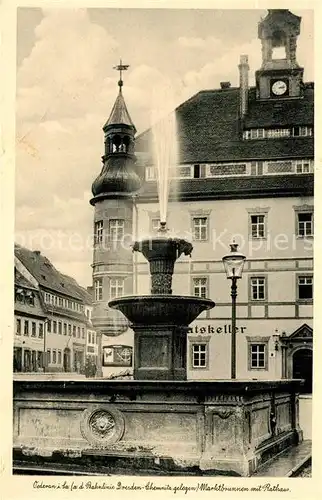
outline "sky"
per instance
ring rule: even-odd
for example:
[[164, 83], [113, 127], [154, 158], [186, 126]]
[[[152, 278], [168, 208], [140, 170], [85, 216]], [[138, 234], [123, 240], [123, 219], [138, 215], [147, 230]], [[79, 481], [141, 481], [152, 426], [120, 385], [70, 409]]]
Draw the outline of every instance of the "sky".
[[[132, 119], [139, 133], [150, 126], [152, 99], [160, 83], [171, 86], [176, 106], [201, 90], [219, 88], [221, 81], [230, 81], [233, 86], [238, 84], [238, 63], [241, 54], [248, 54], [250, 67], [250, 84], [254, 84], [254, 74], [261, 64], [261, 46], [257, 36], [257, 24], [268, 12], [264, 10], [135, 9], [57, 9], [19, 8], [17, 20], [16, 159], [16, 242], [32, 249], [38, 249], [51, 260], [59, 270], [72, 276], [84, 287], [92, 284], [91, 270], [92, 254], [91, 243], [94, 209], [89, 203], [92, 182], [100, 172], [104, 143], [102, 127], [108, 117], [117, 95], [118, 74], [113, 68], [121, 59], [130, 66], [124, 77], [123, 93]], [[313, 10], [291, 10], [302, 18], [301, 33], [298, 41], [297, 60], [304, 67], [304, 81], [314, 81], [313, 52]]]

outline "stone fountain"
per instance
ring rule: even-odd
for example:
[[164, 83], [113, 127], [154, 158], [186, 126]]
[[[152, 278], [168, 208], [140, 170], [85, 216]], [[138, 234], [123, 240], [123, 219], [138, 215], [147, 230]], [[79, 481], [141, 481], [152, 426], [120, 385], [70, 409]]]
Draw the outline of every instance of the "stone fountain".
[[43, 381], [14, 380], [14, 435], [13, 452], [15, 473], [37, 473], [73, 474], [77, 473], [85, 475], [99, 474], [164, 475], [170, 474], [248, 476], [259, 470], [262, 465], [285, 449], [302, 441], [302, 433], [299, 427], [298, 396], [300, 381], [294, 380], [255, 381], [245, 380], [186, 381], [186, 338], [188, 325], [203, 311], [215, 307], [212, 300], [195, 297], [180, 297], [172, 294], [172, 278], [175, 263], [181, 254], [191, 255], [192, 245], [185, 240], [168, 237], [164, 223], [157, 237], [134, 243], [133, 250], [141, 252], [149, 262], [152, 282], [151, 295], [118, 298], [109, 302], [109, 306], [122, 312], [130, 322], [134, 331], [135, 343], [134, 380], [49, 380]]
[[134, 332], [134, 379], [139, 380], [187, 380], [186, 358], [187, 333], [189, 324], [194, 321], [201, 312], [207, 309], [211, 309], [215, 305], [212, 300], [193, 296], [178, 296], [172, 294], [172, 279], [175, 262], [182, 254], [190, 256], [193, 248], [191, 243], [183, 239], [167, 237], [166, 223], [161, 223], [157, 237], [133, 243], [133, 251], [140, 251], [148, 261], [150, 266], [151, 282], [151, 295], [145, 296], [122, 297], [109, 301], [109, 306], [122, 312], [129, 321]]

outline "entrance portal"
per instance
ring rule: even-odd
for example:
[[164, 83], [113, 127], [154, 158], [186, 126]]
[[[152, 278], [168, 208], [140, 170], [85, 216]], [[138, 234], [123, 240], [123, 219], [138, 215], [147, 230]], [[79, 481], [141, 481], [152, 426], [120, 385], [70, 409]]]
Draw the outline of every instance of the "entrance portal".
[[302, 390], [303, 393], [312, 393], [313, 372], [312, 369], [313, 361], [312, 350], [310, 349], [304, 348], [296, 351], [293, 355], [293, 378], [302, 379], [305, 381]]
[[71, 370], [71, 355], [69, 347], [64, 349], [63, 359], [63, 363], [64, 371], [66, 372], [70, 372]]

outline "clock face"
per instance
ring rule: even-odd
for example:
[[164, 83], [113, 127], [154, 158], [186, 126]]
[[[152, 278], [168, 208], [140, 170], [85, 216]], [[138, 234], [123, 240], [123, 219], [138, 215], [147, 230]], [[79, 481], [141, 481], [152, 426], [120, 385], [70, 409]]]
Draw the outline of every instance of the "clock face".
[[273, 83], [271, 89], [273, 94], [279, 96], [284, 95], [287, 91], [287, 86], [286, 82], [282, 80], [278, 80]]

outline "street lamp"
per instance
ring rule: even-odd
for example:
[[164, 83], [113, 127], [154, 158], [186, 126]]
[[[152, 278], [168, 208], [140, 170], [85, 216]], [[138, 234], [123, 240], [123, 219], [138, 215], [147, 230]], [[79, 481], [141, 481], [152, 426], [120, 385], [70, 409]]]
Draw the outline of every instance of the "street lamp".
[[230, 245], [231, 251], [226, 255], [222, 258], [226, 274], [228, 279], [232, 280], [231, 287], [232, 309], [232, 321], [231, 344], [231, 379], [236, 379], [236, 308], [237, 286], [237, 279], [240, 279], [242, 277], [242, 273], [246, 257], [238, 251], [238, 244], [232, 243]]

